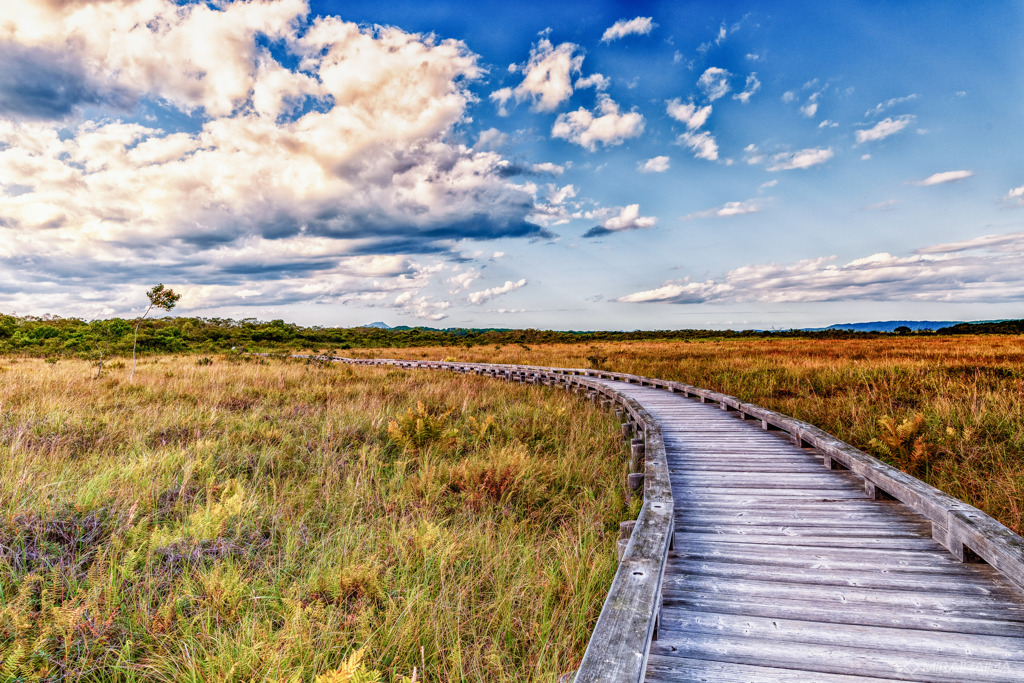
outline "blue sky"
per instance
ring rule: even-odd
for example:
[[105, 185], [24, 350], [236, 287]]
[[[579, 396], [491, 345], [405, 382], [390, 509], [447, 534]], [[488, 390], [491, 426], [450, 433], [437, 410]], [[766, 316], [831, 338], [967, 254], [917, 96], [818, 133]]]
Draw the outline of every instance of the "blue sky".
[[161, 281], [183, 294], [176, 314], [285, 320], [310, 325], [404, 324], [572, 329], [784, 328], [878, 319], [964, 320], [1021, 317], [1024, 292], [1024, 2], [662, 3], [434, 2], [47, 0], [0, 7], [0, 311], [91, 318], [140, 315], [146, 289]]

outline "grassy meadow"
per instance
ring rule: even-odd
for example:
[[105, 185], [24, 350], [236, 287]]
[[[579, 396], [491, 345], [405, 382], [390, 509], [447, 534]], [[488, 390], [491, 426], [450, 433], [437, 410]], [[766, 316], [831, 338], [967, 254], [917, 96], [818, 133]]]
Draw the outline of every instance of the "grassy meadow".
[[0, 681], [552, 681], [578, 664], [614, 573], [618, 522], [636, 513], [624, 496], [625, 449], [614, 417], [565, 392], [448, 373], [347, 366], [273, 358], [167, 356], [143, 358], [131, 384], [124, 361], [108, 364], [98, 379], [95, 365], [82, 360], [0, 359]]
[[605, 369], [673, 380], [719, 391], [803, 419], [981, 509], [1019, 533], [1024, 533], [1024, 335], [948, 336], [888, 336], [866, 339], [769, 338], [679, 341], [645, 341], [579, 345], [562, 344], [544, 345], [512, 344], [486, 346], [347, 350], [348, 356], [514, 363]]

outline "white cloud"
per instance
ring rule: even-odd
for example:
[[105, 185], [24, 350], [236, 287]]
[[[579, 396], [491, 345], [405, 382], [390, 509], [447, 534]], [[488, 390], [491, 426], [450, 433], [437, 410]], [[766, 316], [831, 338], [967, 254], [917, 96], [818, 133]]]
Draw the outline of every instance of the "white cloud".
[[584, 58], [582, 54], [577, 53], [578, 48], [576, 44], [566, 42], [555, 46], [546, 37], [541, 39], [533, 46], [528, 62], [520, 67], [512, 64], [511, 71], [522, 71], [523, 81], [514, 88], [503, 88], [491, 93], [490, 98], [499, 103], [499, 108], [503, 110], [507, 102], [513, 98], [517, 101], [530, 100], [535, 111], [553, 111], [573, 94], [573, 75], [579, 73]]
[[560, 205], [564, 203], [568, 199], [576, 198], [578, 190], [573, 184], [569, 184], [562, 187], [552, 187], [548, 199], [551, 204]]
[[476, 305], [480, 305], [496, 297], [519, 289], [527, 284], [527, 279], [521, 279], [516, 282], [510, 281], [506, 281], [503, 285], [471, 293], [467, 297], [469, 302]]
[[452, 303], [448, 301], [435, 301], [432, 297], [424, 295], [417, 296], [409, 290], [397, 296], [392, 307], [407, 315], [424, 320], [438, 321], [449, 317], [444, 311], [452, 307]]
[[656, 303], [660, 302], [681, 304], [688, 303], [703, 303], [716, 300], [729, 294], [732, 288], [728, 285], [720, 285], [708, 280], [702, 283], [686, 280], [667, 283], [657, 288], [638, 292], [615, 299], [615, 301], [625, 303]]
[[554, 225], [566, 224], [576, 217], [574, 210], [578, 208], [577, 204], [571, 201], [578, 195], [578, 189], [572, 184], [568, 184], [561, 187], [549, 182], [546, 186], [544, 200], [536, 202], [534, 209], [530, 216], [530, 220], [546, 227]]
[[604, 91], [610, 86], [610, 79], [602, 74], [596, 73], [587, 77], [578, 79], [575, 83], [575, 87], [577, 90], [592, 87], [599, 91]]
[[533, 164], [530, 167], [533, 172], [539, 174], [545, 174], [554, 176], [558, 176], [563, 174], [565, 170], [564, 166], [550, 162], [544, 162]]
[[925, 247], [908, 256], [879, 253], [838, 265], [832, 256], [804, 260], [788, 264], [757, 264], [734, 269], [721, 278], [695, 282], [688, 279], [668, 282], [659, 287], [619, 297], [616, 301], [630, 303], [662, 302], [683, 304], [752, 302], [765, 303], [848, 301], [981, 302], [1024, 301], [1024, 271], [1018, 266], [1024, 257], [1024, 232], [969, 239], [962, 242]]
[[972, 177], [974, 173], [968, 170], [951, 171], [935, 173], [924, 179], [913, 183], [919, 186], [929, 186], [960, 181]]
[[670, 158], [667, 156], [656, 156], [638, 164], [638, 171], [642, 173], [661, 173], [667, 171], [670, 166]]
[[501, 148], [509, 141], [509, 136], [496, 128], [490, 128], [480, 132], [477, 140], [472, 149], [479, 150], [493, 151]]
[[1003, 201], [1016, 206], [1024, 206], [1024, 185], [1011, 189], [1003, 199]]
[[729, 82], [730, 72], [724, 69], [717, 67], [709, 67], [699, 78], [697, 84], [704, 93], [707, 98], [712, 102], [724, 96], [730, 91], [731, 87]]
[[641, 216], [639, 210], [639, 204], [632, 204], [621, 208], [617, 215], [610, 212], [614, 210], [603, 210], [596, 213], [606, 216], [600, 225], [593, 227], [582, 236], [586, 238], [599, 237], [615, 232], [620, 232], [641, 229], [648, 229], [657, 224], [657, 218]]
[[577, 111], [560, 114], [552, 129], [552, 137], [561, 138], [579, 145], [590, 151], [595, 151], [597, 144], [612, 146], [620, 144], [626, 139], [637, 137], [644, 132], [644, 117], [636, 111], [620, 114], [618, 104], [606, 95], [600, 95], [596, 116], [589, 111], [581, 107]]
[[454, 287], [448, 292], [451, 294], [456, 294], [469, 288], [471, 284], [483, 275], [478, 269], [470, 268], [464, 271], [457, 272], [446, 281]]
[[686, 132], [680, 135], [677, 139], [677, 143], [692, 150], [696, 159], [697, 158], [713, 161], [719, 159], [719, 149], [716, 140], [711, 134], [706, 131], [698, 132]]
[[793, 91], [786, 91], [782, 96], [782, 101], [786, 103], [791, 103], [797, 99], [797, 94]]
[[856, 131], [855, 136], [858, 144], [871, 141], [875, 141], [883, 139], [901, 131], [911, 124], [916, 118], [912, 115], [906, 115], [896, 118], [886, 118], [880, 121], [870, 128]]
[[723, 218], [739, 216], [757, 213], [763, 210], [766, 200], [758, 198], [739, 201], [727, 202], [723, 206], [696, 212], [684, 216], [682, 220], [693, 220], [703, 218]]
[[204, 3], [182, 6], [166, 0], [149, 0], [145, 2], [78, 2], [3, 3], [0, 9], [0, 39], [35, 48], [57, 48], [80, 62], [93, 81], [126, 94], [156, 93], [179, 109], [193, 111], [202, 108], [208, 116], [226, 116], [247, 103], [264, 116], [297, 105], [296, 94], [317, 86], [305, 73], [282, 73], [252, 39], [257, 32], [272, 40], [289, 38], [299, 18], [308, 11], [304, 0], [257, 1], [214, 8]]
[[617, 21], [605, 31], [601, 38], [601, 42], [608, 42], [622, 38], [629, 35], [647, 35], [658, 25], [652, 21], [652, 17], [637, 17], [630, 20], [621, 19]]
[[620, 231], [651, 228], [656, 224], [657, 219], [653, 217], [648, 217], [640, 216], [639, 211], [639, 204], [632, 204], [622, 208], [618, 216], [614, 216], [605, 221], [601, 226], [608, 231]]
[[837, 122], [827, 119], [820, 122], [818, 126], [819, 129], [823, 129], [839, 127]]
[[834, 151], [830, 148], [810, 148], [801, 150], [797, 152], [776, 154], [771, 157], [771, 165], [767, 167], [767, 171], [777, 171], [799, 169], [804, 169], [824, 163], [834, 156]]
[[818, 108], [818, 102], [809, 102], [800, 108], [801, 113], [807, 118], [812, 118], [816, 115]]
[[697, 107], [694, 103], [690, 102], [684, 104], [677, 98], [667, 102], [666, 110], [671, 117], [685, 124], [689, 130], [694, 130], [703, 126], [712, 112], [712, 106]]
[[735, 94], [732, 98], [738, 100], [744, 104], [748, 104], [751, 97], [761, 88], [761, 83], [757, 78], [755, 73], [751, 73], [747, 78], [744, 89], [741, 93]]
[[[430, 278], [429, 266], [410, 262], [409, 255], [450, 251], [458, 240], [540, 236], [544, 230], [526, 220], [537, 200], [533, 187], [515, 184], [506, 172], [508, 162], [491, 150], [503, 141], [501, 132], [484, 131], [473, 150], [458, 142], [456, 127], [466, 121], [472, 82], [482, 75], [477, 58], [461, 43], [384, 27], [366, 28], [331, 17], [310, 17], [302, 0], [224, 4], [218, 11], [203, 3], [180, 5], [170, 0], [27, 4], [16, 11], [8, 2], [0, 7], [0, 39], [43, 54], [58, 50], [91, 87], [128, 93], [190, 119], [187, 128], [175, 130], [172, 116], [162, 126], [120, 122], [121, 106], [89, 93], [34, 109], [31, 120], [0, 105], [0, 179], [21, 189], [0, 196], [0, 308], [30, 300], [76, 315], [122, 313], [133, 289], [157, 275], [195, 293], [181, 308], [241, 301], [235, 292], [264, 292], [243, 301], [264, 306], [309, 301], [381, 300]], [[97, 111], [95, 122], [67, 116], [83, 101]], [[288, 58], [279, 62], [262, 46], [268, 39]], [[425, 302], [418, 309], [442, 313], [442, 302]], [[65, 299], [47, 298], [58, 287], [70, 292]]]
[[874, 108], [870, 109], [865, 112], [865, 117], [872, 117], [877, 116], [886, 110], [896, 105], [912, 101], [918, 98], [918, 96], [915, 92], [909, 95], [901, 97], [892, 98], [884, 102], [878, 103]]

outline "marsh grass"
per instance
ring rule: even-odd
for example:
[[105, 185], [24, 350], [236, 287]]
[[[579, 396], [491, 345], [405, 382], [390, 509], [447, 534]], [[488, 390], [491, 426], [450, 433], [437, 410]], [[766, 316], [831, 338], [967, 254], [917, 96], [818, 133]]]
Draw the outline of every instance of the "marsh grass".
[[492, 346], [353, 350], [344, 353], [357, 357], [400, 357], [583, 367], [593, 367], [679, 381], [722, 392], [803, 419], [979, 508], [1019, 533], [1024, 533], [1024, 336], [924, 336], [839, 340], [784, 338], [713, 340], [689, 342], [623, 342], [583, 345]]
[[0, 680], [193, 681], [278, 680], [552, 681], [578, 664], [614, 573], [617, 524], [629, 514], [623, 486], [625, 451], [613, 417], [558, 389], [523, 387], [471, 375], [228, 357], [156, 357], [140, 361], [133, 385], [124, 368], [106, 369], [101, 379], [86, 361], [0, 360]]

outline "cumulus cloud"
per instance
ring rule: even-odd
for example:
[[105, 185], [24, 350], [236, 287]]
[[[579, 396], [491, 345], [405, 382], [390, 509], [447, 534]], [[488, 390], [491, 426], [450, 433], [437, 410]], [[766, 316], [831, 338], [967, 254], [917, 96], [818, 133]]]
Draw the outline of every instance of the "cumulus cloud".
[[497, 150], [503, 147], [508, 142], [509, 136], [495, 128], [490, 128], [480, 132], [477, 141], [472, 148], [475, 150]]
[[596, 73], [587, 77], [578, 79], [575, 83], [575, 89], [583, 89], [592, 87], [599, 91], [604, 91], [610, 86], [610, 79], [602, 74]]
[[456, 294], [469, 288], [474, 281], [480, 278], [483, 274], [477, 269], [473, 268], [469, 268], [465, 270], [457, 269], [454, 275], [446, 281], [453, 287], [449, 291], [450, 294]]
[[767, 171], [776, 171], [800, 169], [804, 169], [824, 163], [834, 156], [834, 151], [830, 148], [809, 148], [794, 152], [774, 154], [771, 158], [771, 165], [767, 167]]
[[638, 164], [638, 171], [641, 173], [661, 173], [667, 171], [670, 166], [670, 158], [667, 156], [656, 156]]
[[1024, 272], [1018, 266], [1024, 256], [1024, 231], [1005, 235], [987, 236], [950, 244], [933, 245], [906, 256], [879, 253], [838, 265], [832, 256], [803, 260], [788, 264], [760, 264], [741, 267], [728, 272], [724, 277], [699, 282], [688, 279], [667, 282], [659, 287], [626, 295], [616, 301], [628, 303], [660, 302], [681, 304], [755, 302], [761, 303], [856, 301], [980, 302], [1021, 301], [1024, 297]]
[[[514, 88], [502, 88], [492, 93], [490, 97], [503, 110], [507, 102], [513, 98], [518, 102], [530, 99], [534, 111], [553, 111], [573, 94], [573, 76], [580, 72], [584, 58], [576, 44], [567, 42], [555, 46], [545, 37], [532, 47], [529, 61], [521, 67], [513, 65], [514, 70], [523, 72], [523, 81]], [[593, 81], [594, 86], [600, 81]]]
[[561, 225], [569, 222], [573, 219], [580, 217], [577, 211], [578, 207], [577, 203], [572, 201], [578, 195], [578, 190], [572, 183], [560, 187], [553, 183], [548, 183], [545, 188], [542, 201], [537, 202], [534, 211], [530, 216], [530, 220], [544, 226]]
[[748, 104], [752, 96], [761, 89], [761, 83], [757, 78], [756, 73], [751, 73], [746, 80], [745, 86], [743, 91], [733, 96], [733, 99], [739, 100], [742, 104]]
[[467, 298], [469, 302], [476, 305], [480, 305], [496, 297], [519, 289], [527, 284], [527, 279], [521, 279], [515, 282], [511, 281], [506, 281], [503, 285], [483, 290], [470, 293]]
[[397, 296], [392, 307], [400, 312], [422, 320], [438, 321], [448, 317], [445, 311], [451, 307], [452, 303], [448, 301], [437, 301], [427, 295], [416, 296], [413, 292], [407, 291]]
[[727, 70], [717, 67], [710, 67], [700, 76], [697, 83], [698, 87], [702, 90], [709, 101], [714, 101], [724, 96], [730, 91], [731, 87], [729, 81], [731, 74]]
[[0, 40], [0, 116], [31, 120], [59, 120], [67, 118], [85, 105], [108, 105], [124, 109], [133, 103], [132, 94], [117, 84], [108, 84], [86, 73], [85, 67], [73, 56], [64, 51], [41, 47], [21, 45], [15, 42]]
[[621, 19], [617, 21], [610, 27], [606, 30], [602, 36], [601, 41], [607, 43], [631, 35], [647, 35], [658, 25], [652, 21], [652, 17], [637, 17], [630, 20]]
[[762, 211], [767, 200], [765, 199], [750, 199], [743, 201], [726, 202], [723, 206], [696, 212], [684, 216], [682, 220], [691, 220], [703, 218], [724, 218], [752, 214]]
[[858, 144], [866, 142], [880, 140], [902, 131], [916, 119], [913, 115], [906, 115], [896, 118], [886, 118], [880, 121], [870, 128], [856, 131], [855, 136]]
[[680, 135], [677, 139], [677, 143], [692, 150], [696, 159], [697, 158], [713, 161], [719, 159], [719, 149], [715, 139], [708, 131], [701, 131], [697, 132], [686, 132]]
[[712, 112], [712, 106], [697, 107], [693, 102], [683, 103], [677, 98], [667, 102], [666, 110], [671, 117], [685, 124], [689, 130], [698, 129], [704, 125]]
[[657, 218], [641, 216], [639, 212], [639, 204], [632, 204], [620, 209], [618, 214], [608, 216], [600, 225], [593, 227], [583, 234], [583, 238], [591, 238], [603, 236], [613, 233], [641, 229], [649, 229], [657, 223]]
[[[0, 196], [0, 305], [31, 309], [38, 300], [80, 315], [105, 315], [119, 307], [121, 283], [160, 279], [190, 287], [189, 307], [239, 301], [236, 292], [261, 292], [263, 305], [303, 301], [384, 301], [432, 277], [429, 265], [410, 258], [451, 253], [458, 241], [547, 235], [541, 226], [528, 220], [537, 202], [536, 187], [511, 181], [507, 161], [494, 151], [503, 141], [501, 133], [486, 130], [471, 150], [455, 136], [473, 96], [468, 86], [483, 74], [477, 59], [462, 43], [381, 27], [367, 28], [332, 17], [311, 17], [303, 0], [260, 1], [226, 4], [109, 1], [96, 3], [7, 3], [0, 6], [0, 57], [11, 63], [32, 62], [60, 77], [33, 96], [16, 76], [0, 76], [0, 177], [10, 189]], [[130, 102], [150, 112], [173, 111], [149, 125], [119, 121], [117, 108]], [[414, 310], [442, 314], [442, 303], [423, 300]], [[95, 122], [74, 116], [85, 105], [101, 110]], [[73, 301], [47, 297], [56, 289], [70, 290]], [[81, 89], [65, 88], [73, 76]], [[277, 58], [263, 45], [274, 42]]]
[[637, 137], [644, 132], [644, 118], [640, 113], [635, 111], [620, 113], [618, 104], [606, 95], [600, 95], [596, 115], [582, 107], [576, 111], [560, 114], [552, 128], [552, 137], [561, 138], [579, 145], [590, 151], [594, 151], [597, 145], [612, 146], [620, 144], [627, 139]]
[[1024, 185], [1011, 189], [1003, 199], [1003, 202], [1016, 206], [1024, 206]]
[[974, 173], [968, 170], [958, 170], [954, 171], [941, 172], [933, 174], [922, 180], [913, 183], [919, 186], [929, 186], [960, 181], [972, 177]]

